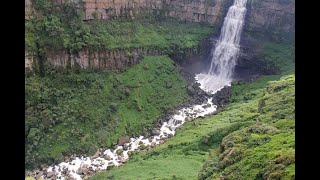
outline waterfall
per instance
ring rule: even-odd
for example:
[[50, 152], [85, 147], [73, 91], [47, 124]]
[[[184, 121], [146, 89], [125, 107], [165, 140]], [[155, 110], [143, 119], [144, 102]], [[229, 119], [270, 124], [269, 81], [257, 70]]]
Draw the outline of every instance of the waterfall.
[[242, 28], [243, 28], [244, 20], [246, 12], [246, 6], [247, 0], [235, 0], [233, 5], [229, 9], [224, 21], [220, 36], [218, 41], [216, 47], [211, 56], [211, 64], [208, 73], [201, 73], [196, 75], [195, 79], [201, 84], [201, 88], [209, 92], [214, 93], [221, 89], [225, 86], [230, 86], [231, 84], [233, 71], [238, 57], [239, 51], [239, 46]]

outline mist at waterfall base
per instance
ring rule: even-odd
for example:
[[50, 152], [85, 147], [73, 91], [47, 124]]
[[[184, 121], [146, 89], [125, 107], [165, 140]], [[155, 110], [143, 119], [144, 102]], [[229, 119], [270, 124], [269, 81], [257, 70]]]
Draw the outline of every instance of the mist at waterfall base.
[[196, 75], [195, 78], [198, 83], [200, 83], [200, 87], [204, 90], [213, 94], [220, 90], [226, 86], [231, 86], [233, 72], [235, 67], [239, 52], [240, 48], [239, 47], [240, 39], [245, 17], [246, 11], [246, 4], [247, 0], [235, 0], [233, 5], [229, 9], [225, 18], [219, 39], [215, 49], [211, 55], [211, 63], [209, 71], [206, 73], [201, 73]]

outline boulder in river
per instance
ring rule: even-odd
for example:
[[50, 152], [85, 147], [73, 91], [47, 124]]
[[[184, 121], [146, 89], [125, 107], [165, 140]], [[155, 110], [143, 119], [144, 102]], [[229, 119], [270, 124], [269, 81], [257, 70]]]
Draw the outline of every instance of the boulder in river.
[[86, 164], [81, 164], [77, 171], [78, 174], [86, 174], [88, 171], [88, 167], [87, 169], [88, 165]]
[[129, 144], [127, 143], [126, 142], [123, 146], [123, 150], [126, 150], [124, 151], [128, 150]]
[[176, 120], [174, 124], [175, 126], [182, 123], [182, 121], [180, 120]]
[[205, 109], [211, 107], [211, 104], [205, 104], [207, 105], [204, 105], [201, 107]]
[[36, 179], [39, 179], [43, 174], [43, 172], [41, 171], [39, 171], [36, 176]]
[[123, 149], [118, 149], [116, 152], [118, 156], [119, 154], [119, 156], [123, 154]]
[[93, 159], [94, 159], [98, 158], [100, 154], [100, 150], [98, 149], [96, 153], [92, 156], [90, 156], [91, 161]]
[[157, 129], [153, 129], [152, 131], [152, 135], [156, 136], [159, 135], [160, 135], [160, 131]]
[[125, 137], [120, 137], [118, 141], [118, 144], [119, 146], [123, 146], [125, 143], [129, 143], [130, 141], [130, 137], [128, 136], [123, 136]]
[[124, 158], [120, 156], [119, 159], [120, 162], [123, 163], [127, 162], [127, 159]]
[[194, 95], [196, 93], [195, 89], [191, 86], [188, 86], [187, 89], [188, 94], [190, 95]]
[[170, 126], [169, 125], [169, 130], [172, 131], [176, 130], [175, 129], [174, 127]]
[[46, 165], [41, 165], [40, 170], [45, 171], [47, 171], [48, 166]]
[[149, 142], [152, 142], [153, 138], [153, 136], [152, 136], [148, 138]]
[[90, 170], [87, 168], [89, 166], [86, 164], [84, 164], [81, 168], [82, 173], [85, 174]]
[[151, 144], [151, 147], [155, 147], [156, 145], [155, 141], [154, 143], [153, 141]]
[[140, 151], [141, 150], [144, 150], [148, 147], [146, 145], [142, 144], [139, 146]]
[[56, 172], [55, 174], [55, 171], [50, 171], [52, 172], [48, 172], [46, 177], [48, 178], [52, 178], [51, 177], [55, 176]]

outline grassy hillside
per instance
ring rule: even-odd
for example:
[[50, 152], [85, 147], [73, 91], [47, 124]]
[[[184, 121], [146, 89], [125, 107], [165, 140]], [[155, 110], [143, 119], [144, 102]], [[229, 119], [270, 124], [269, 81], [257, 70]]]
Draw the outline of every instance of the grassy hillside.
[[279, 73], [284, 74], [290, 74], [294, 73], [295, 59], [295, 46], [291, 44], [283, 43], [278, 43], [266, 42], [262, 44], [261, 60], [265, 63], [265, 67], [263, 67], [267, 70], [272, 70]]
[[[46, 77], [29, 76], [25, 78], [26, 87], [25, 110], [25, 116], [26, 168], [32, 168], [42, 163], [59, 162], [63, 156], [72, 153], [94, 153], [99, 146], [110, 146], [122, 135], [141, 135], [159, 117], [162, 112], [189, 99], [185, 87], [186, 83], [178, 73], [173, 63], [166, 57], [146, 57], [141, 64], [134, 66], [121, 74], [108, 71], [95, 72], [91, 71], [82, 71], [78, 74], [70, 71], [60, 72], [47, 68]], [[109, 21], [83, 21], [81, 11], [77, 11], [73, 3], [64, 3], [59, 9], [49, 1], [37, 0], [33, 2], [36, 12], [25, 22], [25, 40], [26, 50], [34, 53], [39, 61], [45, 61], [45, 49], [63, 49], [71, 53], [87, 48], [95, 50], [104, 49], [126, 49], [129, 53], [131, 48], [159, 49], [163, 54], [183, 53], [185, 49], [197, 48], [201, 41], [213, 32], [213, 28], [207, 25], [192, 23], [179, 22], [173, 19], [156, 19], [155, 17], [143, 18], [135, 21], [125, 18]], [[42, 71], [43, 67], [38, 67]]]
[[182, 128], [178, 130], [176, 135], [170, 139], [164, 144], [157, 147], [148, 152], [141, 152], [132, 156], [130, 161], [125, 165], [107, 172], [99, 173], [91, 179], [107, 179], [108, 178], [121, 179], [218, 179], [223, 177], [226, 179], [294, 179], [295, 155], [295, 143], [294, 139], [295, 131], [295, 94], [294, 90], [295, 86], [294, 65], [294, 55], [290, 46], [283, 44], [276, 44], [266, 43], [262, 54], [273, 68], [278, 68], [281, 74], [275, 75], [263, 76], [256, 81], [251, 83], [237, 83], [232, 86], [232, 95], [229, 103], [223, 111], [216, 115], [205, 119], [199, 119], [185, 124]]
[[[294, 179], [295, 155], [295, 122], [294, 93], [295, 75], [282, 76], [279, 81], [269, 81], [266, 88], [256, 96], [251, 97], [252, 100], [244, 100], [238, 99], [237, 103], [255, 102], [251, 110], [256, 113], [254, 119], [256, 122], [250, 126], [234, 132], [223, 138], [222, 142], [218, 148], [212, 151], [210, 156], [203, 167], [199, 175], [199, 179], [218, 179], [222, 176], [228, 179]], [[240, 92], [245, 92], [246, 88], [243, 88]]]
[[126, 134], [131, 135], [140, 135], [155, 122], [162, 112], [183, 102], [189, 99], [185, 88], [186, 84], [185, 80], [180, 76], [173, 61], [163, 55], [159, 57], [145, 57], [140, 64], [135, 65], [121, 73], [116, 73], [108, 71], [94, 72], [86, 71], [82, 71], [78, 74], [65, 72], [63, 73], [53, 72], [42, 78], [38, 76], [25, 77], [25, 130], [26, 152], [26, 167], [31, 168], [41, 163], [49, 163], [61, 160], [64, 154], [77, 153], [94, 153], [99, 146], [109, 146], [121, 136]]
[[117, 48], [137, 48], [141, 47], [146, 48], [156, 48], [165, 52], [176, 49], [196, 48], [202, 39], [206, 38], [209, 34], [213, 33], [213, 28], [208, 26], [194, 23], [185, 23], [174, 21], [157, 21], [148, 19], [148, 20], [133, 21], [127, 20], [120, 21], [116, 20], [106, 23], [99, 21], [95, 21], [87, 23], [92, 33], [92, 42], [88, 43], [87, 47], [98, 48], [116, 49]]
[[228, 179], [262, 179], [261, 177], [277, 177], [282, 176], [291, 179], [294, 174], [294, 86], [295, 79], [294, 75], [290, 75], [279, 78], [281, 76], [268, 76], [261, 78], [254, 83], [237, 85], [232, 87], [233, 94], [232, 101], [223, 112], [209, 118], [196, 120], [186, 123], [182, 128], [177, 131], [177, 135], [170, 139], [164, 144], [148, 152], [136, 154], [132, 158], [127, 164], [121, 167], [112, 169], [111, 171], [97, 174], [93, 179], [105, 179], [110, 176], [116, 179], [211, 179], [219, 178], [221, 174]]

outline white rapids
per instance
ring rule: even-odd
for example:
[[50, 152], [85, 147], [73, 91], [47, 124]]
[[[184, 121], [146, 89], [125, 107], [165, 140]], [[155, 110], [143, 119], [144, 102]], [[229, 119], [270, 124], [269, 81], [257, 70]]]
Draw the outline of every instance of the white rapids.
[[[196, 105], [178, 110], [176, 114], [172, 116], [169, 121], [163, 123], [160, 129], [157, 129], [157, 135], [149, 137], [139, 136], [141, 137], [130, 138], [130, 142], [126, 143], [122, 146], [118, 146], [114, 149], [107, 149], [99, 153], [99, 157], [75, 157], [69, 162], [63, 162], [57, 165], [51, 166], [46, 169], [46, 175], [36, 174], [41, 171], [36, 170], [33, 175], [36, 177], [41, 177], [47, 179], [51, 179], [48, 175], [60, 180], [69, 179], [81, 180], [84, 177], [80, 175], [82, 170], [93, 172], [106, 170], [113, 166], [119, 166], [126, 162], [129, 158], [128, 153], [139, 150], [143, 146], [149, 146], [153, 147], [164, 142], [163, 140], [175, 135], [176, 129], [189, 120], [214, 113], [216, 110], [217, 106], [212, 104], [212, 98], [209, 98], [207, 102], [200, 105]], [[230, 86], [232, 78], [233, 69], [236, 64], [237, 57], [239, 52], [239, 46], [240, 38], [246, 12], [246, 8], [245, 8], [247, 0], [235, 0], [233, 5], [229, 9], [222, 28], [220, 37], [215, 50], [213, 51], [210, 69], [207, 74], [199, 74], [194, 78], [201, 84], [200, 88], [213, 94], [214, 94], [225, 86]]]
[[[94, 159], [89, 157], [75, 157], [72, 161], [68, 162], [63, 162], [57, 165], [51, 166], [47, 168], [47, 174], [50, 172], [54, 172], [55, 179], [61, 179], [59, 180], [70, 179], [81, 180], [83, 176], [81, 177], [79, 170], [83, 167], [90, 170], [95, 172], [100, 171], [107, 170], [109, 166], [119, 166], [126, 162], [129, 158], [128, 153], [134, 151], [138, 150], [141, 145], [153, 147], [164, 142], [163, 140], [170, 137], [174, 135], [177, 128], [184, 124], [186, 122], [193, 119], [214, 113], [216, 110], [217, 106], [212, 104], [212, 98], [209, 98], [207, 102], [203, 104], [199, 105], [194, 105], [190, 107], [181, 109], [177, 111], [177, 113], [173, 115], [169, 121], [163, 123], [160, 129], [157, 129], [159, 135], [148, 137], [141, 136], [136, 138], [130, 138], [130, 142], [126, 143], [122, 146], [117, 146], [115, 150], [109, 149], [102, 152], [98, 157]], [[117, 152], [121, 148], [122, 153], [118, 155]], [[41, 177], [47, 179], [51, 179], [46, 176], [42, 175]], [[124, 151], [124, 146], [127, 147]], [[108, 158], [104, 157], [108, 156]]]
[[239, 51], [239, 46], [242, 29], [244, 24], [244, 20], [246, 12], [246, 6], [247, 0], [235, 0], [233, 5], [229, 9], [224, 21], [220, 36], [218, 41], [216, 47], [211, 56], [211, 63], [210, 68], [208, 73], [201, 73], [196, 75], [197, 82], [201, 84], [201, 88], [208, 92], [215, 93], [221, 89], [225, 86], [230, 86], [231, 84], [233, 71], [238, 57]]

